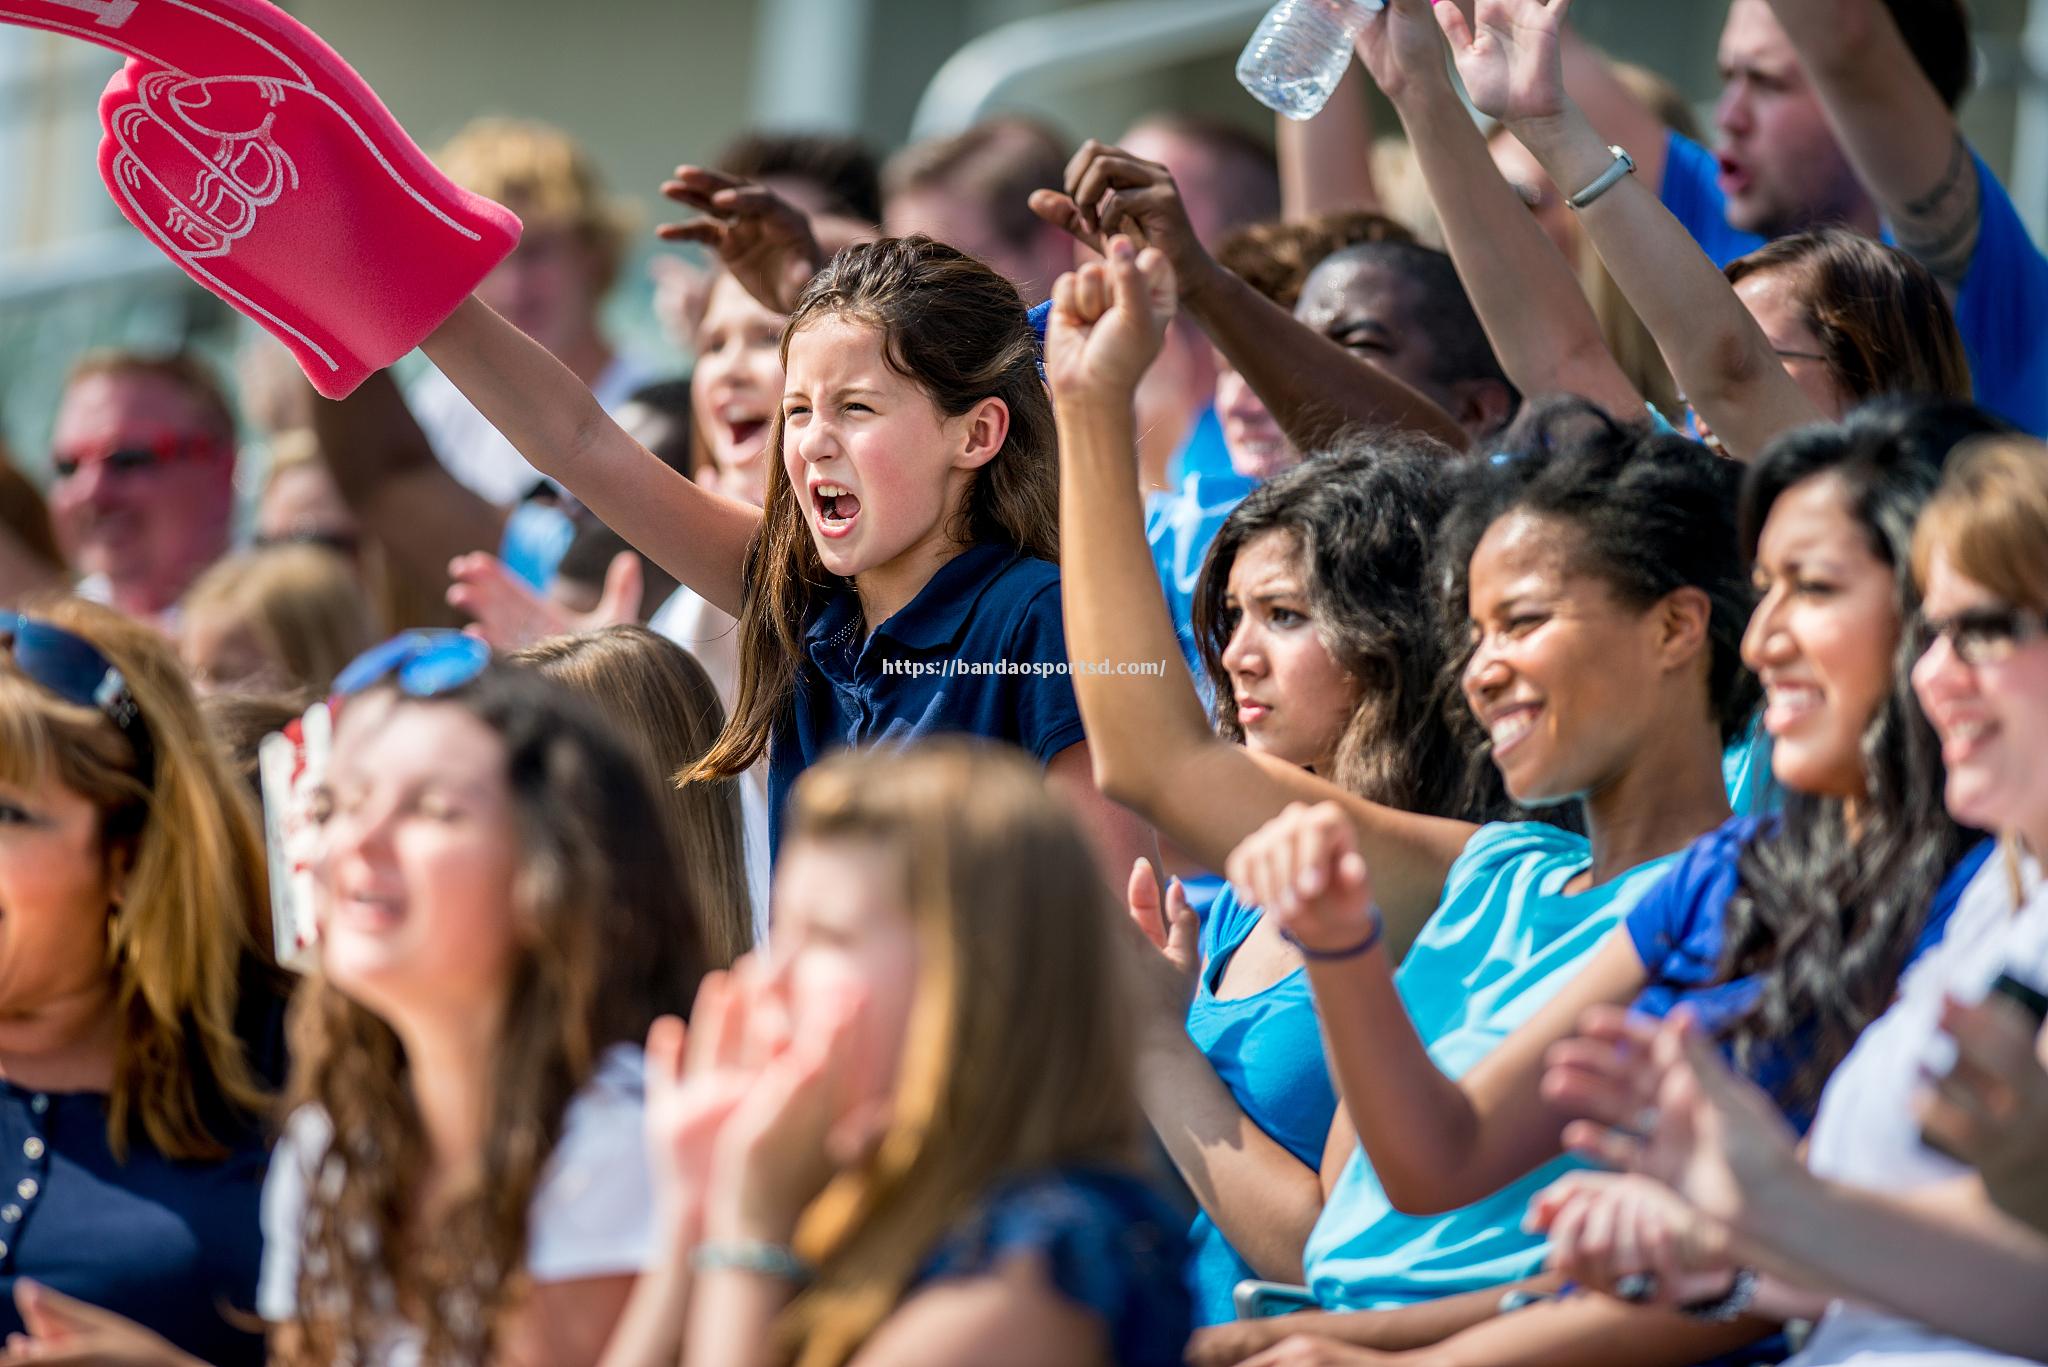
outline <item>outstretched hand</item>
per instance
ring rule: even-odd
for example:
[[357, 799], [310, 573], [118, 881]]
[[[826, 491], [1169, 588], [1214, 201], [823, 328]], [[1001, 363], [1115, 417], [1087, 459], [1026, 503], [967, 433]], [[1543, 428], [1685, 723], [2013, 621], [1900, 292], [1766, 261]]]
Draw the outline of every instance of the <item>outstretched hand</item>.
[[1562, 60], [1562, 29], [1571, 0], [1478, 0], [1470, 24], [1456, 3], [1443, 3], [1433, 6], [1471, 101], [1481, 112], [1509, 125], [1555, 117], [1567, 106]]
[[1162, 348], [1166, 329], [1176, 310], [1175, 275], [1163, 254], [1154, 247], [1140, 251], [1129, 238], [1119, 235], [1108, 241], [1105, 261], [1087, 263], [1056, 281], [1047, 330], [1045, 358], [1047, 377], [1057, 398], [1096, 396], [1127, 404], [1139, 382]]
[[1376, 919], [1370, 875], [1347, 813], [1334, 801], [1311, 806], [1295, 802], [1237, 845], [1226, 862], [1226, 873], [1242, 900], [1278, 917], [1282, 928], [1300, 944], [1312, 950], [1335, 952], [1359, 943], [1373, 933]]
[[0, 0], [0, 21], [60, 32], [112, 49], [129, 58], [101, 97], [100, 172], [122, 214], [190, 276], [280, 339], [322, 394], [336, 399], [420, 344], [513, 248], [520, 226], [509, 210], [459, 188], [431, 164], [364, 82], [308, 28], [265, 0]]
[[743, 287], [773, 313], [790, 314], [805, 285], [824, 265], [825, 257], [803, 212], [764, 186], [710, 169], [682, 165], [661, 188], [663, 195], [700, 212], [700, 217], [657, 227], [657, 235], [666, 241], [698, 243], [712, 249]]

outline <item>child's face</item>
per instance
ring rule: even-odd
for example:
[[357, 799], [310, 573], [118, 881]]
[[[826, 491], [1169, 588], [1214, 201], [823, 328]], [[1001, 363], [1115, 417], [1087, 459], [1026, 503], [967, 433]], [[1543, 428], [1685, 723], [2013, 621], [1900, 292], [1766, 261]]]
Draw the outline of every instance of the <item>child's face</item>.
[[947, 418], [919, 386], [887, 365], [878, 329], [850, 318], [827, 316], [807, 325], [791, 339], [782, 407], [784, 470], [827, 570], [850, 578], [902, 560], [911, 552], [944, 545], [952, 512], [962, 504], [975, 469], [997, 455], [1007, 431], [1007, 409], [991, 398], [958, 418]]
[[392, 702], [378, 694], [354, 702], [341, 718], [326, 786], [330, 805], [324, 828], [322, 963], [334, 985], [387, 1020], [430, 1013], [476, 1015], [501, 1008], [518, 939], [512, 904], [521, 848], [506, 774], [507, 752], [497, 734], [462, 707], [441, 703]]
[[697, 360], [691, 383], [693, 409], [706, 437], [710, 456], [722, 476], [749, 491], [757, 503], [765, 484], [763, 458], [769, 439], [771, 422], [784, 380], [779, 350], [784, 318], [755, 301], [729, 272], [714, 283], [697, 336]]
[[843, 838], [793, 841], [777, 865], [773, 894], [774, 922], [770, 989], [786, 1008], [791, 1037], [801, 1038], [827, 1028], [850, 995], [860, 1000], [860, 1077], [849, 1080], [842, 1094], [850, 1106], [892, 1096], [916, 993], [919, 954], [915, 923], [905, 903], [905, 870], [902, 856], [871, 841]]

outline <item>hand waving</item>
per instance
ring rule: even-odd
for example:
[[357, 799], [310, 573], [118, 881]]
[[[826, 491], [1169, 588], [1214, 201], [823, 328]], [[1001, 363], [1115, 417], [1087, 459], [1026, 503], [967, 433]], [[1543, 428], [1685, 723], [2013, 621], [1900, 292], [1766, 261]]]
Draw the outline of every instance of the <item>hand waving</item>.
[[1377, 921], [1369, 873], [1363, 856], [1358, 852], [1350, 819], [1339, 803], [1326, 802], [1311, 806], [1295, 802], [1237, 845], [1227, 860], [1226, 873], [1242, 899], [1280, 918], [1283, 929], [1310, 950], [1336, 952], [1358, 944], [1372, 934]]
[[1057, 398], [1098, 395], [1126, 404], [1160, 349], [1176, 307], [1174, 275], [1163, 254], [1151, 247], [1139, 252], [1129, 238], [1118, 236], [1108, 241], [1106, 261], [1088, 263], [1056, 281], [1046, 340], [1045, 361], [1047, 376]]
[[681, 166], [661, 190], [665, 196], [700, 212], [701, 217], [657, 227], [657, 235], [668, 242], [695, 242], [713, 249], [743, 287], [768, 309], [781, 314], [791, 313], [806, 283], [822, 268], [825, 258], [805, 214], [764, 186], [701, 167]]
[[0, 0], [0, 21], [69, 34], [128, 56], [101, 98], [100, 172], [122, 213], [191, 277], [280, 338], [322, 394], [338, 399], [419, 344], [515, 245], [519, 222], [504, 208], [460, 189], [434, 168], [365, 83], [311, 31], [265, 0]]
[[1471, 25], [1455, 3], [1435, 4], [1436, 17], [1449, 41], [1453, 58], [1475, 108], [1509, 125], [1553, 117], [1563, 112], [1567, 102], [1562, 69], [1561, 32], [1571, 0], [1478, 0]]

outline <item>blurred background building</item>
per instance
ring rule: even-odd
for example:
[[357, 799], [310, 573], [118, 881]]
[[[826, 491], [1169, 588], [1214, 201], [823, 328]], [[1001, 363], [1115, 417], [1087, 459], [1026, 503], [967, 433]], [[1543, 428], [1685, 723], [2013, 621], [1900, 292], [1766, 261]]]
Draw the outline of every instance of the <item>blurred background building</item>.
[[[655, 187], [678, 162], [708, 158], [734, 133], [749, 126], [857, 131], [886, 154], [912, 134], [947, 133], [993, 108], [1035, 112], [1074, 137], [1112, 136], [1144, 111], [1190, 109], [1270, 128], [1271, 117], [1235, 85], [1233, 59], [1269, 0], [473, 0], [294, 0], [286, 5], [355, 63], [414, 136], [430, 149], [480, 113], [534, 117], [564, 126], [597, 152], [612, 191], [639, 204], [644, 227], [666, 217]], [[0, 26], [0, 422], [33, 476], [39, 476], [50, 408], [68, 362], [90, 344], [194, 342], [224, 354], [237, 334], [235, 319], [168, 265], [119, 218], [96, 177], [96, 97], [116, 63], [108, 53], [62, 38]], [[2037, 237], [2048, 237], [2048, 0], [1973, 0], [1981, 50], [1979, 87], [1965, 109], [1971, 137], [2012, 186]], [[1596, 42], [1668, 75], [1704, 107], [1715, 91], [1714, 57], [1724, 0], [1581, 0], [1573, 17]], [[620, 333], [655, 359], [676, 362], [650, 323], [645, 257], [655, 246], [643, 232], [642, 259], [626, 272], [613, 306]]]

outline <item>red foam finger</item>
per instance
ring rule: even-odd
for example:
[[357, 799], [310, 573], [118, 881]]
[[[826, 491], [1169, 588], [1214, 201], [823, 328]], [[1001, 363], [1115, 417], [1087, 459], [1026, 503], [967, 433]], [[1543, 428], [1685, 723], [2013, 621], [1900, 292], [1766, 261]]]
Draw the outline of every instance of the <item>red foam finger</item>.
[[122, 213], [192, 278], [262, 325], [288, 347], [321, 393], [337, 398], [423, 341], [516, 244], [520, 224], [507, 209], [457, 188], [432, 165], [365, 83], [318, 36], [265, 0], [0, 0], [0, 21], [65, 33], [129, 55], [101, 99], [101, 174]]

